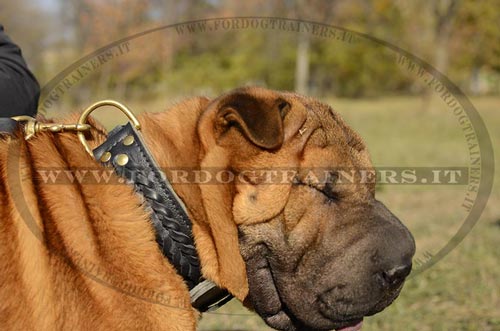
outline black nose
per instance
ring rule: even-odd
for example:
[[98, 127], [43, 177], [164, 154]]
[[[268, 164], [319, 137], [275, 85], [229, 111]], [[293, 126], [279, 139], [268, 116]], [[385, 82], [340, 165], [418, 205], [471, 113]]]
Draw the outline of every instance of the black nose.
[[391, 269], [386, 271], [382, 271], [379, 275], [379, 279], [383, 287], [392, 287], [400, 285], [408, 275], [410, 272], [412, 267], [411, 262], [410, 264], [397, 266]]

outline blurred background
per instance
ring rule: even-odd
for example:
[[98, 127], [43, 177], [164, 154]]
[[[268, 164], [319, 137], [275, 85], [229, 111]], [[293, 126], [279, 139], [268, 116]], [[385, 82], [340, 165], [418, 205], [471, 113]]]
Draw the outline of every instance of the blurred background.
[[[257, 85], [275, 89], [292, 90], [318, 98], [330, 104], [364, 137], [376, 166], [470, 166], [470, 157], [465, 137], [456, 118], [439, 93], [418, 74], [418, 66], [413, 70], [401, 62], [401, 53], [363, 36], [332, 28], [321, 30], [324, 25], [276, 19], [265, 26], [245, 26], [245, 20], [224, 20], [200, 21], [163, 28], [158, 28], [171, 24], [218, 17], [259, 16], [299, 19], [332, 25], [369, 35], [405, 50], [427, 62], [444, 74], [468, 96], [486, 124], [495, 149], [500, 144], [500, 0], [439, 0], [433, 1], [411, 0], [315, 0], [311, 1], [263, 0], [240, 2], [225, 0], [178, 1], [135, 0], [3, 0], [0, 4], [0, 23], [19, 46], [43, 88], [40, 113], [51, 118], [78, 111], [101, 98], [113, 98], [123, 102], [136, 111], [164, 111], [173, 103], [185, 97], [202, 94], [212, 97], [241, 85]], [[495, 181], [489, 202], [479, 221], [461, 244], [436, 265], [410, 279], [398, 300], [383, 312], [365, 320], [364, 330], [449, 330], [500, 331], [500, 203], [500, 184]], [[414, 262], [417, 271], [446, 245], [463, 223], [469, 212], [462, 207], [467, 187], [458, 185], [379, 185], [377, 195], [412, 231], [417, 241], [417, 252]], [[267, 326], [257, 317], [234, 301], [216, 312], [204, 314], [199, 330], [265, 330]], [[98, 119], [110, 128], [117, 124], [116, 113], [102, 114]]]
[[[400, 1], [376, 0], [288, 1], [284, 0], [239, 2], [219, 0], [192, 1], [132, 0], [101, 1], [97, 0], [3, 0], [0, 6], [0, 18], [7, 31], [22, 47], [25, 56], [42, 84], [82, 56], [119, 39], [158, 26], [210, 17], [235, 16], [271, 16], [297, 18], [330, 24], [375, 36], [407, 50], [432, 64], [470, 95], [490, 95], [500, 93], [500, 22], [500, 1], [441, 0], [430, 3], [418, 0]], [[94, 73], [86, 87], [93, 96], [97, 94], [119, 93], [147, 98], [203, 90], [217, 93], [235, 86], [252, 83], [324, 96], [353, 97], [370, 97], [386, 95], [420, 95], [424, 92], [413, 80], [395, 67], [393, 60], [379, 56], [379, 51], [365, 43], [339, 50], [339, 43], [326, 42], [309, 34], [285, 33], [270, 28], [264, 31], [256, 31], [245, 29], [225, 29], [219, 26], [219, 32], [209, 34], [184, 32], [181, 36], [173, 31], [160, 31], [136, 41], [131, 54]], [[301, 69], [301, 62], [307, 62], [307, 69]], [[78, 93], [72, 93], [72, 98], [79, 98]]]

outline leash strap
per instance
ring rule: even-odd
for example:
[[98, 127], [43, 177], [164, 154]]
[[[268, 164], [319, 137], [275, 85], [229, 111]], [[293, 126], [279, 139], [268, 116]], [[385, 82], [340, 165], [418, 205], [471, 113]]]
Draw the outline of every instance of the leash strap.
[[128, 183], [134, 185], [136, 192], [142, 196], [146, 207], [151, 213], [151, 218], [156, 234], [156, 240], [164, 255], [184, 278], [189, 288], [193, 307], [201, 311], [214, 310], [233, 298], [228, 292], [216, 286], [213, 282], [202, 279], [200, 264], [193, 238], [191, 224], [184, 205], [147, 149], [139, 133], [129, 122], [128, 124], [117, 127], [109, 133], [107, 140], [93, 151], [94, 157], [105, 166], [112, 166], [117, 174], [126, 179]]

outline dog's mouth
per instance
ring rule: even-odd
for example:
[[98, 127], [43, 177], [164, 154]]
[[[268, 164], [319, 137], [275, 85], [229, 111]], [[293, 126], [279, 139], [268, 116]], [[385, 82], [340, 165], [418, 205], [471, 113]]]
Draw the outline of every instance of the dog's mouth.
[[[280, 311], [279, 313], [273, 316], [264, 319], [267, 324], [272, 327], [276, 329], [283, 330], [315, 330], [315, 328], [308, 327], [304, 325], [300, 325], [298, 322], [294, 322], [292, 317], [288, 316], [284, 311]], [[337, 331], [359, 331], [362, 329], [363, 319], [361, 319], [339, 322], [335, 322], [338, 326], [333, 328]]]
[[255, 256], [247, 261], [247, 272], [250, 290], [247, 298], [244, 303], [253, 308], [269, 326], [277, 330], [292, 331], [334, 330], [341, 331], [357, 331], [361, 330], [363, 322], [363, 317], [340, 320], [333, 320], [321, 314], [313, 318], [309, 321], [298, 317], [287, 304], [283, 296], [280, 292], [273, 270], [266, 257], [260, 256], [256, 259]]
[[353, 323], [344, 327], [338, 328], [335, 330], [340, 331], [357, 331], [361, 330], [363, 322], [363, 320], [362, 319], [357, 322], [353, 322]]

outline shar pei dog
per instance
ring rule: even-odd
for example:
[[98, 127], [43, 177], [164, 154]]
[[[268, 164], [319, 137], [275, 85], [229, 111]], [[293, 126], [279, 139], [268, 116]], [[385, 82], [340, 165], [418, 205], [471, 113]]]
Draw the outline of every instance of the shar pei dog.
[[[361, 170], [373, 170], [367, 149], [361, 138], [329, 106], [309, 97], [254, 87], [244, 87], [215, 98], [196, 97], [177, 103], [166, 112], [142, 114], [139, 118], [145, 143], [162, 169], [215, 169], [234, 175], [206, 182], [185, 181], [174, 178], [175, 172], [164, 171], [188, 211], [203, 276], [227, 291], [260, 316], [271, 327], [280, 330], [359, 330], [364, 317], [381, 311], [397, 297], [410, 270], [416, 245], [409, 231], [375, 196], [375, 180], [363, 180]], [[188, 286], [158, 248], [148, 211], [132, 187], [112, 173], [107, 186], [97, 182], [83, 183], [77, 180], [49, 183], [50, 169], [60, 169], [56, 174], [82, 169], [102, 169], [101, 165], [86, 153], [74, 133], [41, 133], [26, 142], [18, 132], [0, 140], [1, 207], [0, 236], [0, 323], [3, 330], [195, 330], [200, 313], [191, 306]], [[89, 142], [95, 147], [106, 139], [106, 131], [93, 121]], [[341, 182], [338, 169], [347, 169], [354, 181]], [[76, 116], [64, 120], [73, 123]]]

